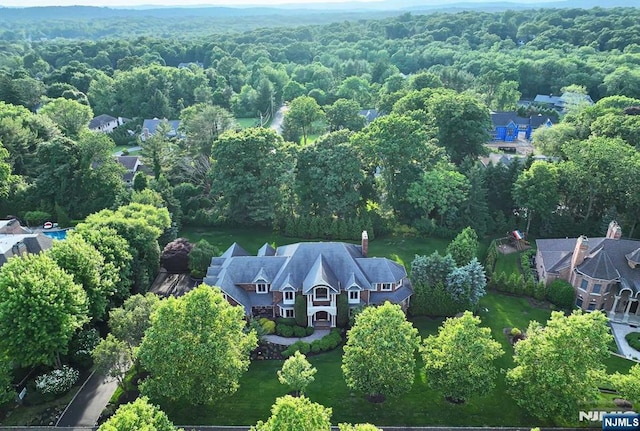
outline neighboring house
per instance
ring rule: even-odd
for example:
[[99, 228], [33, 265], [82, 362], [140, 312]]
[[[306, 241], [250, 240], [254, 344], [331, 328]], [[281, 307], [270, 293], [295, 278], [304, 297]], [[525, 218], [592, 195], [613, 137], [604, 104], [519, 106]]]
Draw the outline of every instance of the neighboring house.
[[542, 126], [550, 127], [553, 124], [549, 117], [539, 115], [528, 117], [520, 117], [516, 111], [503, 111], [499, 112], [490, 112], [493, 127], [492, 134], [492, 140], [510, 142], [517, 140], [521, 132], [524, 133], [525, 139], [529, 140], [533, 131]]
[[126, 170], [123, 176], [123, 180], [130, 186], [132, 185], [133, 179], [138, 171], [140, 170], [143, 165], [139, 156], [117, 156], [116, 161], [122, 165]]
[[404, 266], [385, 258], [367, 258], [368, 244], [368, 235], [364, 231], [361, 245], [336, 242], [304, 242], [273, 248], [267, 244], [259, 249], [257, 256], [251, 256], [235, 242], [222, 256], [213, 258], [204, 281], [207, 285], [220, 287], [225, 297], [231, 304], [243, 306], [247, 316], [295, 317], [295, 298], [302, 296], [306, 302], [306, 319], [309, 326], [336, 326], [337, 306], [337, 295], [346, 294], [350, 308], [371, 304], [381, 304], [387, 301], [401, 305], [406, 311], [413, 291]]
[[611, 221], [606, 237], [590, 238], [585, 237], [560, 239], [542, 239], [536, 241], [537, 247], [536, 263], [539, 279], [547, 284], [557, 279], [563, 279], [572, 284], [576, 292], [576, 306], [586, 311], [601, 310], [607, 312], [610, 319], [615, 322], [640, 324], [640, 241], [621, 239], [622, 232], [617, 222]]
[[593, 105], [595, 103], [590, 96], [579, 93], [570, 92], [566, 92], [561, 95], [563, 96], [543, 95], [537, 95], [534, 100], [534, 103], [550, 106], [562, 112], [567, 106], [583, 104]]
[[381, 116], [381, 114], [375, 109], [367, 109], [359, 111], [359, 115], [365, 117], [366, 123], [367, 124], [371, 123], [372, 122], [377, 118]]
[[203, 63], [202, 63], [195, 61], [197, 62], [182, 62], [178, 64], [178, 69], [190, 69], [192, 65], [193, 66], [196, 66], [200, 68], [204, 68], [204, 67]]
[[123, 124], [128, 120], [121, 117], [116, 118], [106, 114], [102, 114], [92, 119], [89, 124], [89, 129], [93, 131], [105, 133], [111, 133], [114, 129]]
[[29, 253], [34, 254], [50, 248], [53, 244], [53, 240], [41, 233], [34, 233], [20, 225], [19, 221], [15, 219], [9, 220], [0, 220], [0, 266], [7, 262], [10, 257], [23, 255], [25, 253]]
[[166, 137], [171, 138], [178, 137], [182, 137], [182, 134], [178, 131], [180, 124], [180, 120], [163, 120], [155, 118], [156, 119], [145, 119], [142, 126], [142, 132], [140, 138], [143, 142], [147, 139], [155, 134], [158, 128], [161, 123], [165, 122], [169, 125], [169, 130], [166, 135]]

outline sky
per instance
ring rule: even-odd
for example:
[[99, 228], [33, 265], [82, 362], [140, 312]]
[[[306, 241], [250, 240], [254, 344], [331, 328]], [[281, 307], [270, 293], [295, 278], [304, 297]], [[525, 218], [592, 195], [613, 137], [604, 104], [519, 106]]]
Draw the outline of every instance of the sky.
[[[144, 5], [175, 6], [192, 6], [196, 5], [217, 6], [236, 6], [257, 5], [266, 6], [278, 4], [287, 4], [340, 3], [346, 2], [347, 0], [0, 0], [0, 6], [19, 7], [44, 6], [71, 6], [78, 5], [101, 6], [132, 6], [134, 7]], [[348, 0], [350, 1], [380, 1], [378, 0]]]

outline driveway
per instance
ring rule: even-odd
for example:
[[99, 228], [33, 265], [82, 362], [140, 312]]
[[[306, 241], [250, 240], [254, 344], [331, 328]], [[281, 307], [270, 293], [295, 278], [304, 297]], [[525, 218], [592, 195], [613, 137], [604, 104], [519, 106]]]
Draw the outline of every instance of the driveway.
[[[127, 148], [127, 151], [130, 153], [135, 151], [139, 151], [143, 148], [140, 146], [137, 146], [133, 147]], [[116, 157], [122, 156], [123, 151], [119, 151], [114, 153], [114, 156], [118, 156]]]
[[81, 388], [62, 414], [56, 425], [58, 427], [91, 427], [95, 425], [100, 415], [105, 408], [118, 385], [115, 380], [104, 381], [104, 376], [94, 372]]
[[635, 332], [640, 332], [640, 329], [631, 327], [627, 324], [609, 322], [610, 325], [619, 350], [619, 353], [629, 359], [635, 359], [636, 361], [640, 361], [640, 353], [631, 347], [626, 340], [625, 337], [628, 333]]
[[278, 109], [278, 110], [275, 115], [270, 128], [274, 130], [280, 135], [282, 134], [282, 126], [284, 118], [284, 116], [288, 109], [288, 106], [284, 105]]

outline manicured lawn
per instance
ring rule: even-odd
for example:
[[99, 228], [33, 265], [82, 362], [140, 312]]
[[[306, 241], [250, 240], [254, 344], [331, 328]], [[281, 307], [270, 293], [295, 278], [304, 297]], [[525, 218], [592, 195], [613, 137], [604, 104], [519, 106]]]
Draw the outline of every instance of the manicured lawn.
[[236, 121], [239, 124], [240, 128], [245, 129], [249, 128], [254, 127], [259, 124], [260, 120], [259, 118], [237, 118]]
[[515, 273], [520, 273], [518, 265], [518, 261], [522, 255], [519, 253], [514, 253], [505, 255], [500, 253], [498, 253], [494, 272], [498, 273], [501, 272], [508, 274]]
[[[274, 243], [278, 246], [303, 241], [311, 241], [303, 239], [286, 237], [273, 233], [271, 229], [216, 228], [185, 227], [179, 234], [193, 242], [201, 239], [205, 239], [219, 248], [222, 253], [235, 241], [248, 252], [254, 254], [265, 243]], [[374, 239], [370, 241], [369, 250], [369, 256], [387, 257], [405, 265], [408, 271], [416, 254], [430, 254], [437, 250], [443, 253], [449, 241], [438, 239], [406, 238], [395, 237], [385, 237], [387, 238]]]
[[[518, 408], [508, 394], [503, 373], [499, 376], [496, 386], [488, 396], [468, 400], [464, 405], [454, 405], [444, 400], [440, 393], [427, 386], [420, 361], [416, 371], [414, 386], [408, 394], [395, 399], [388, 399], [382, 404], [370, 404], [362, 395], [346, 388], [341, 369], [341, 348], [308, 359], [318, 370], [315, 382], [309, 386], [307, 394], [312, 400], [333, 409], [332, 422], [370, 422], [380, 426], [391, 425], [419, 426], [423, 425], [444, 426], [520, 426], [527, 427], [550, 424], [542, 424]], [[183, 405], [163, 404], [163, 408], [176, 424], [251, 425], [270, 416], [270, 406], [278, 396], [286, 395], [287, 389], [278, 383], [276, 373], [283, 361], [255, 361], [241, 380], [238, 392], [215, 406], [191, 408]], [[484, 325], [490, 327], [494, 338], [501, 343], [506, 354], [497, 361], [497, 366], [503, 370], [513, 366], [512, 349], [502, 331], [504, 327], [527, 328], [530, 320], [537, 320], [544, 324], [551, 314], [550, 307], [535, 308], [526, 298], [503, 295], [491, 292], [481, 300], [479, 314]], [[436, 333], [443, 319], [420, 318], [411, 319], [423, 338]], [[612, 356], [606, 363], [609, 372], [619, 371], [626, 372], [633, 363], [624, 359]], [[614, 408], [610, 397], [604, 394], [596, 403], [604, 408]]]

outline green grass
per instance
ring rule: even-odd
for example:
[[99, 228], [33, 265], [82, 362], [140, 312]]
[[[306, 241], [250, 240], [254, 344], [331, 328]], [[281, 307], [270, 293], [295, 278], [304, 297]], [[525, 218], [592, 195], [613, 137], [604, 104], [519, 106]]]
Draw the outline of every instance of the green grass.
[[522, 258], [520, 253], [514, 253], [505, 255], [498, 253], [494, 272], [498, 273], [501, 272], [508, 274], [515, 273], [519, 274], [520, 272], [518, 265], [518, 261]]
[[259, 118], [237, 118], [236, 121], [239, 125], [241, 129], [245, 129], [249, 128], [254, 127], [258, 124], [259, 124], [260, 120]]
[[[341, 348], [334, 351], [310, 357], [310, 361], [318, 370], [314, 383], [309, 386], [307, 394], [311, 400], [333, 409], [332, 423], [347, 422], [369, 422], [381, 426], [518, 426], [527, 427], [550, 424], [541, 423], [528, 415], [518, 407], [507, 393], [504, 374], [500, 374], [495, 387], [486, 397], [472, 398], [462, 405], [454, 405], [444, 400], [442, 395], [428, 386], [420, 361], [416, 370], [414, 385], [411, 391], [403, 396], [389, 399], [383, 404], [370, 404], [361, 394], [347, 389], [341, 370]], [[276, 374], [283, 361], [257, 361], [252, 363], [247, 373], [241, 378], [239, 391], [212, 407], [202, 406], [196, 408], [165, 403], [161, 406], [176, 424], [250, 425], [269, 417], [271, 406], [276, 398], [287, 393], [287, 389], [278, 382]], [[503, 333], [503, 327], [527, 328], [530, 321], [535, 320], [544, 323], [550, 316], [550, 307], [534, 307], [526, 298], [490, 293], [480, 301], [480, 316], [484, 325], [491, 328], [493, 337], [502, 344], [506, 354], [495, 362], [499, 368], [505, 370], [513, 366], [513, 350]], [[423, 338], [436, 333], [443, 320], [420, 317], [411, 320]], [[629, 360], [612, 356], [606, 363], [608, 372], [626, 372], [634, 364]], [[604, 395], [594, 402], [603, 408], [614, 408], [610, 397]]]
[[[216, 228], [185, 227], [179, 235], [188, 239], [193, 242], [204, 239], [217, 247], [222, 252], [228, 248], [235, 241], [249, 253], [256, 254], [258, 249], [266, 243], [274, 243], [278, 246], [303, 241], [310, 241], [305, 239], [285, 237], [274, 233], [269, 229]], [[449, 241], [438, 239], [406, 238], [398, 237], [386, 237], [370, 240], [369, 255], [379, 257], [387, 257], [404, 265], [409, 271], [410, 265], [416, 254], [430, 254], [437, 250], [443, 253]]]
[[626, 340], [632, 348], [639, 352], [640, 352], [640, 332], [634, 332], [627, 334], [625, 337]]

